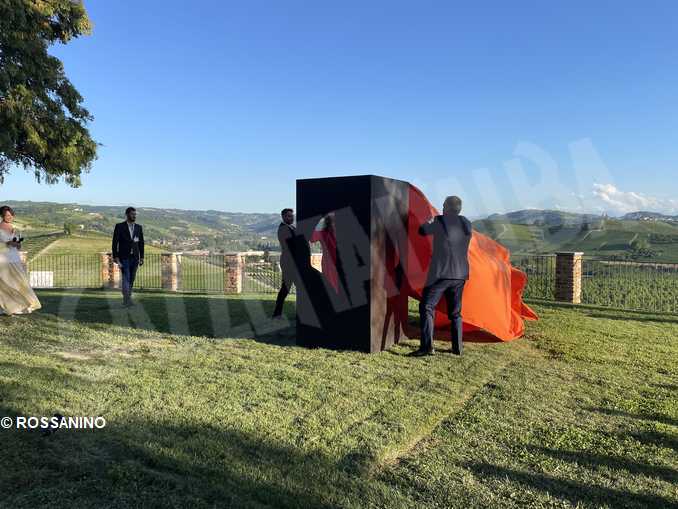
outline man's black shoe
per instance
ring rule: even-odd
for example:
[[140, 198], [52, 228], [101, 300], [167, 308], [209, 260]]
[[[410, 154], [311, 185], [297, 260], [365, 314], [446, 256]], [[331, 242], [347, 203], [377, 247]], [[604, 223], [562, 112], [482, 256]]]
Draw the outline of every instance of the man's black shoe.
[[411, 353], [410, 356], [418, 357], [423, 356], [434, 355], [434, 350], [421, 350], [421, 349]]

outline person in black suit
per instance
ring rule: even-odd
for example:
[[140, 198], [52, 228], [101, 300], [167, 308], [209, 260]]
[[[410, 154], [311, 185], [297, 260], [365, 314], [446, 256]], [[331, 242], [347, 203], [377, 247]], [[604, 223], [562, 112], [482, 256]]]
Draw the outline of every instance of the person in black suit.
[[421, 345], [415, 355], [430, 355], [434, 354], [433, 341], [434, 321], [435, 309], [441, 297], [445, 295], [447, 301], [448, 315], [452, 323], [452, 352], [460, 356], [463, 348], [462, 331], [461, 304], [464, 285], [469, 276], [468, 250], [472, 234], [472, 226], [470, 221], [461, 215], [462, 201], [458, 196], [450, 196], [444, 201], [443, 214], [420, 226], [419, 235], [433, 235], [433, 252], [425, 286], [419, 308], [421, 324]]
[[[285, 300], [291, 289], [292, 285], [297, 283], [298, 277], [298, 267], [299, 257], [305, 255], [298, 253], [303, 242], [303, 238], [298, 234], [294, 225], [294, 211], [290, 208], [286, 208], [281, 211], [282, 222], [279, 225], [277, 234], [281, 250], [280, 264], [282, 273], [282, 284], [277, 296], [275, 308], [273, 314], [273, 318], [280, 318], [282, 315], [283, 305]], [[306, 243], [308, 250], [308, 257], [310, 261], [310, 249]]]
[[143, 229], [141, 225], [136, 224], [137, 213], [135, 208], [130, 207], [125, 210], [126, 221], [121, 223], [116, 224], [113, 235], [112, 244], [112, 251], [114, 262], [121, 267], [123, 304], [127, 306], [133, 305], [132, 296], [132, 291], [138, 267], [143, 265], [144, 261], [144, 238]]

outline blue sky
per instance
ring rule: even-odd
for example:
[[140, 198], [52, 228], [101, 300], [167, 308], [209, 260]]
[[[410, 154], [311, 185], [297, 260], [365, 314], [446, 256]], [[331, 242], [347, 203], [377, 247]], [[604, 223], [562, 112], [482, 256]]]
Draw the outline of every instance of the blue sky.
[[373, 173], [407, 180], [419, 185], [436, 204], [447, 194], [461, 194], [469, 216], [535, 206], [619, 213], [644, 208], [678, 213], [678, 41], [678, 5], [674, 2], [330, 2], [114, 1], [85, 1], [95, 27], [92, 35], [54, 49], [95, 117], [90, 129], [101, 146], [99, 157], [81, 189], [33, 184], [31, 175], [16, 169], [1, 189], [3, 198], [87, 203], [270, 212], [295, 203], [294, 184], [296, 178]]

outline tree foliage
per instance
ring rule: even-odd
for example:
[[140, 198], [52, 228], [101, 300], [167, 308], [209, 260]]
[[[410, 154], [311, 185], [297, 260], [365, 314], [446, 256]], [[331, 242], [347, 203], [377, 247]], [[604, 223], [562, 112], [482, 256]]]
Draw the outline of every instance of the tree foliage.
[[643, 238], [637, 238], [632, 242], [631, 243], [631, 248], [636, 251], [641, 251], [646, 250], [650, 248], [650, 245], [647, 239]]
[[54, 183], [62, 179], [75, 188], [81, 184], [81, 174], [89, 170], [96, 155], [97, 145], [90, 135], [86, 124], [93, 119], [83, 105], [83, 98], [67, 78], [61, 61], [48, 53], [48, 46], [57, 43], [65, 44], [76, 37], [90, 33], [91, 23], [81, 2], [70, 0], [0, 0], [0, 183], [13, 165], [23, 166], [27, 171], [33, 171], [37, 180]]

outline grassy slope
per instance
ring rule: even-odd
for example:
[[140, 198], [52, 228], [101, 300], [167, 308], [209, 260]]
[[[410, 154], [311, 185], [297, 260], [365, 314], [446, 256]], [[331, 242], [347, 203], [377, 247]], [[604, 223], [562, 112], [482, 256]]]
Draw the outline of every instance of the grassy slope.
[[65, 235], [61, 233], [52, 232], [48, 233], [33, 237], [33, 236], [26, 238], [22, 245], [22, 250], [27, 252], [29, 260], [33, 259], [39, 256], [49, 248], [49, 247]]
[[[77, 233], [61, 238], [51, 245], [46, 254], [97, 254], [103, 252], [111, 252], [111, 238], [112, 237], [94, 232]], [[158, 253], [162, 251], [152, 245], [147, 245], [145, 250], [149, 253]]]
[[[292, 345], [292, 329], [269, 330], [261, 318], [271, 311], [271, 300], [146, 294], [139, 297], [143, 305], [130, 313], [120, 308], [116, 294], [42, 292], [43, 313], [1, 321], [0, 327], [0, 414], [49, 415], [57, 409], [68, 415], [105, 415], [109, 425], [103, 431], [60, 431], [54, 436], [0, 430], [0, 479], [6, 507], [35, 507], [66, 497], [78, 506], [275, 506], [506, 507], [524, 505], [543, 507], [678, 507], [678, 405], [672, 396], [678, 387], [678, 321], [669, 318], [596, 309], [538, 306], [542, 320], [529, 326], [527, 339], [507, 344], [469, 344], [462, 359], [443, 354], [422, 360], [405, 356], [415, 346], [411, 341], [380, 355], [301, 349]], [[256, 338], [217, 341], [198, 336]]]

